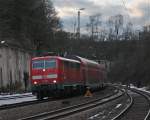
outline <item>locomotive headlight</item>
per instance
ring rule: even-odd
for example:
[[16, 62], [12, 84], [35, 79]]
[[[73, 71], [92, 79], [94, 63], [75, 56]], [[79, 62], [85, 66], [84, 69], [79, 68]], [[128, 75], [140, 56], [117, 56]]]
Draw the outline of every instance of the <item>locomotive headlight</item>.
[[53, 79], [53, 83], [56, 83], [58, 81], [54, 80]]
[[37, 83], [35, 80], [34, 82], [35, 86]]

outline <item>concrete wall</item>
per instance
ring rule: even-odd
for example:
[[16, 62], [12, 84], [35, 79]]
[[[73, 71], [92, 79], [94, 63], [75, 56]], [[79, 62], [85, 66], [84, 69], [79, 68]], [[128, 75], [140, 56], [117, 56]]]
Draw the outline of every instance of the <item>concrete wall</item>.
[[30, 67], [30, 61], [31, 57], [30, 53], [20, 49], [6, 46], [0, 46], [0, 88], [9, 85], [7, 84], [16, 83], [14, 82], [18, 81], [23, 84], [22, 85], [21, 87], [24, 88], [24, 79], [23, 81], [24, 76], [24, 72], [25, 72], [29, 73]]

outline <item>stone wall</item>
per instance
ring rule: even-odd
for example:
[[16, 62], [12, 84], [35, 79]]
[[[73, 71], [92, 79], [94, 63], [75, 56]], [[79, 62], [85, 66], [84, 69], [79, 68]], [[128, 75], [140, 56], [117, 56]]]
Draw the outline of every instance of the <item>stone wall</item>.
[[[24, 89], [25, 85], [24, 87], [24, 72], [26, 72], [29, 76], [30, 66], [30, 62], [31, 56], [30, 52], [28, 52], [24, 50], [12, 47], [4, 46], [0, 46], [0, 88], [7, 87], [12, 87], [13, 84], [13, 87], [17, 85], [15, 84], [19, 84], [20, 89]], [[30, 83], [28, 80], [28, 84]]]

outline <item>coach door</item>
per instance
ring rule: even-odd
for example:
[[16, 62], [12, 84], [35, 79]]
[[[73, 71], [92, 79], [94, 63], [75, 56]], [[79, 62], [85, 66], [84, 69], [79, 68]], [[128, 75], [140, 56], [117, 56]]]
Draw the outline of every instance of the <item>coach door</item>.
[[83, 68], [82, 72], [83, 70], [83, 80], [85, 85], [87, 85], [88, 80], [87, 77], [88, 79], [87, 72], [86, 68]]
[[2, 72], [2, 68], [0, 66], [0, 86], [1, 90], [3, 86], [3, 79]]
[[63, 61], [64, 67], [63, 71], [64, 73], [64, 82], [66, 85], [69, 81], [68, 82], [69, 77], [68, 79], [69, 71], [69, 62], [67, 61]]

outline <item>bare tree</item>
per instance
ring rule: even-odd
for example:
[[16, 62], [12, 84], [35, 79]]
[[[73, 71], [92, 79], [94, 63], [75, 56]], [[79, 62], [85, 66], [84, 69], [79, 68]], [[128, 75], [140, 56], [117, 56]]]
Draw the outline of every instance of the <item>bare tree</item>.
[[100, 14], [96, 14], [89, 17], [89, 23], [87, 23], [86, 27], [87, 25], [87, 28], [88, 32], [89, 31], [91, 35], [90, 35], [92, 40], [96, 39], [94, 38], [98, 39], [99, 35], [99, 31], [101, 30], [99, 30], [101, 23], [101, 14], [99, 13]]
[[117, 15], [114, 17], [115, 21], [115, 27], [116, 39], [118, 39], [119, 31], [123, 26], [123, 16], [121, 15]]
[[125, 34], [125, 40], [131, 40], [132, 39], [133, 31], [133, 24], [130, 22], [129, 21], [126, 25]]
[[109, 34], [109, 40], [113, 40], [114, 31], [113, 28], [114, 24], [114, 20], [112, 16], [110, 18], [109, 16], [108, 22]]
[[111, 16], [108, 21], [108, 25], [110, 25], [109, 30], [109, 36], [112, 38], [114, 35], [116, 40], [117, 40], [120, 33], [121, 29], [123, 29], [123, 16], [121, 15], [117, 15], [115, 16]]

